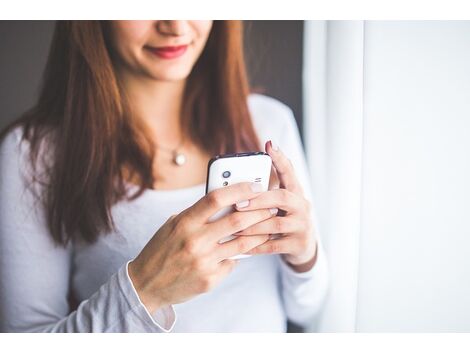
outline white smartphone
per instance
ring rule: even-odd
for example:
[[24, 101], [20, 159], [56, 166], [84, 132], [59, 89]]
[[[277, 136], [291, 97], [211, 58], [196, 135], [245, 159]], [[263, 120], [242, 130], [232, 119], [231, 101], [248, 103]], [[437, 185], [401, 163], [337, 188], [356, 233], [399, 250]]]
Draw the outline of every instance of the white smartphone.
[[[269, 186], [272, 161], [270, 156], [264, 152], [245, 152], [243, 153], [226, 154], [216, 156], [209, 161], [208, 168], [206, 186], [206, 194], [216, 189], [225, 187], [229, 185], [244, 182], [254, 182], [262, 184], [262, 191], [267, 191]], [[208, 221], [214, 221], [234, 211], [233, 205], [222, 209], [212, 216]], [[229, 259], [239, 259], [249, 257], [252, 255], [240, 254]], [[231, 240], [236, 237], [231, 235], [219, 241], [220, 244]]]

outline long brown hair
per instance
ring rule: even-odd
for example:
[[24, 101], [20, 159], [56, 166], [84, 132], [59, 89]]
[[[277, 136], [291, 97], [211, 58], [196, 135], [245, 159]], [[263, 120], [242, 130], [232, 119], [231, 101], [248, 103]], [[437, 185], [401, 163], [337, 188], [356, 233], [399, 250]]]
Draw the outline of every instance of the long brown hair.
[[[28, 141], [34, 182], [42, 182], [43, 188], [39, 196], [45, 209], [49, 230], [55, 242], [60, 245], [65, 245], [71, 240], [82, 240], [92, 244], [101, 233], [113, 230], [115, 226], [110, 211], [112, 204], [124, 198], [135, 199], [147, 188], [152, 188], [155, 183], [152, 167], [155, 153], [154, 140], [148, 135], [148, 131], [133, 118], [129, 102], [116, 74], [109, 41], [108, 23], [104, 21], [57, 21], [48, 59], [42, 79], [38, 101], [34, 106], [0, 133], [0, 140], [15, 126], [23, 126], [23, 139]], [[242, 25], [241, 21], [214, 21], [206, 46], [187, 79], [182, 118], [182, 126], [196, 144], [212, 155], [250, 150], [260, 150], [260, 145], [251, 120], [247, 104], [249, 88], [243, 54]], [[53, 152], [52, 162], [44, 167], [46, 180], [40, 180], [37, 166], [42, 142], [47, 138], [50, 143], [46, 149]], [[127, 176], [138, 179], [139, 190], [132, 195], [127, 194], [125, 183]], [[130, 175], [123, 172], [130, 169]]]

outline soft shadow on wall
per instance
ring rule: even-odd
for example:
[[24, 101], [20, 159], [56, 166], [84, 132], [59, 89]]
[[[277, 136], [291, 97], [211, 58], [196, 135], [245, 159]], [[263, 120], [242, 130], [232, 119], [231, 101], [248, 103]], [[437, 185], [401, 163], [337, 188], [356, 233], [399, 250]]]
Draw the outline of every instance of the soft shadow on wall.
[[246, 60], [249, 73], [251, 86], [255, 90], [278, 99], [288, 105], [293, 110], [302, 137], [302, 123], [303, 119], [302, 100], [302, 78], [303, 56], [303, 41], [304, 21], [278, 21], [244, 21], [245, 48]]
[[2, 113], [0, 115], [0, 129], [16, 118], [35, 103], [38, 92], [39, 81], [46, 62], [53, 31], [54, 21], [0, 21], [0, 72], [0, 105]]

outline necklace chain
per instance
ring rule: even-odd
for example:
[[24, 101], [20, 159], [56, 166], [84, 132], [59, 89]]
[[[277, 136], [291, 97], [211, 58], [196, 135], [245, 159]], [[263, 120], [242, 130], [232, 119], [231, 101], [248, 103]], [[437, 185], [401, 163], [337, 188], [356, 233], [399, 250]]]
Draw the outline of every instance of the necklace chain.
[[157, 145], [157, 148], [162, 150], [165, 151], [172, 153], [173, 153], [177, 150], [182, 146], [184, 142], [184, 138], [182, 138], [179, 144], [176, 148], [170, 148], [162, 147], [161, 145]]

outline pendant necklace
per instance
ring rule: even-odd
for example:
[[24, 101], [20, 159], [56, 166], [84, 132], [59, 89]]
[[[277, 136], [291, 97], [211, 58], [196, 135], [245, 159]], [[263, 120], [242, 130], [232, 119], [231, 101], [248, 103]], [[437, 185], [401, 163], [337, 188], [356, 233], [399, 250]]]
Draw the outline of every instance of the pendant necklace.
[[184, 165], [186, 162], [186, 157], [184, 153], [178, 151], [182, 146], [184, 142], [184, 140], [182, 137], [181, 141], [177, 147], [173, 149], [162, 147], [158, 145], [157, 144], [157, 148], [172, 154], [172, 160], [175, 165], [180, 166]]

